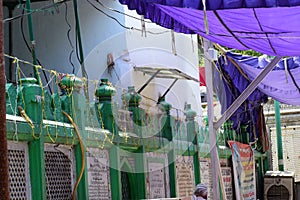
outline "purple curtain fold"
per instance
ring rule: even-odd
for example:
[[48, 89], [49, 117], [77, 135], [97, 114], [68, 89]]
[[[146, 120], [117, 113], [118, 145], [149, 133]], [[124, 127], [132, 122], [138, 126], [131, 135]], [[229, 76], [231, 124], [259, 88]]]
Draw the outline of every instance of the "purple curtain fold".
[[[246, 88], [250, 83], [248, 79], [241, 75], [241, 74], [234, 64], [227, 59], [224, 59], [224, 57], [220, 57], [218, 61], [217, 65], [219, 69], [215, 71], [214, 81], [215, 85], [215, 90], [222, 106], [222, 114], [234, 101]], [[249, 137], [250, 141], [254, 141], [255, 139], [259, 137], [259, 132], [257, 127], [258, 119], [258, 112], [259, 106], [267, 101], [267, 95], [256, 89], [247, 99], [235, 112], [230, 118], [233, 123], [233, 128], [237, 134], [241, 134], [240, 131], [242, 125], [247, 126], [247, 132], [249, 133]], [[218, 74], [220, 70], [221, 74]]]
[[[250, 134], [250, 141], [254, 141], [254, 134], [259, 137], [257, 128], [258, 110], [259, 106], [267, 101], [267, 97], [269, 96], [282, 103], [293, 105], [300, 105], [300, 57], [293, 57], [280, 61], [259, 85], [258, 87], [237, 110], [230, 119], [233, 121], [233, 128], [238, 132], [241, 125], [248, 125], [247, 130]], [[222, 73], [221, 76], [217, 70], [214, 78], [215, 84], [215, 89], [222, 106], [222, 114], [234, 101], [256, 77], [270, 62], [272, 58], [261, 58], [241, 55], [237, 54], [227, 53], [227, 56], [232, 58], [236, 62], [246, 75], [249, 80], [243, 76], [235, 65], [228, 59], [224, 59], [224, 57], [220, 57], [217, 66]]]

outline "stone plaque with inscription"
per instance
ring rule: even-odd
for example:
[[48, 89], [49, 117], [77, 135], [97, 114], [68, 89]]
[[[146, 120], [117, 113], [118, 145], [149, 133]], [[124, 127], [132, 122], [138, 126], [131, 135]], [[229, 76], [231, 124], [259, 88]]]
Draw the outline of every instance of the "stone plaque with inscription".
[[87, 162], [88, 178], [88, 182], [89, 200], [110, 200], [111, 198], [110, 184], [109, 167], [109, 155], [107, 150], [98, 149], [94, 148], [89, 148], [87, 151]]
[[149, 182], [150, 198], [163, 198], [167, 195], [164, 194], [166, 193], [165, 188], [164, 168], [164, 165], [161, 163], [156, 163], [150, 162], [148, 163], [149, 171], [149, 176], [148, 178]]
[[177, 187], [177, 196], [180, 197], [187, 197], [193, 195], [195, 185], [194, 182], [194, 172], [193, 157], [187, 156], [177, 156], [176, 163]]
[[[201, 159], [200, 160], [200, 166], [201, 182], [207, 185], [208, 187], [208, 200], [212, 200], [213, 198], [212, 174], [211, 167], [211, 160], [208, 158], [203, 158]], [[232, 175], [231, 168], [227, 159], [220, 159], [220, 165], [223, 179], [224, 187], [226, 194], [226, 198], [227, 200], [231, 200], [232, 198]]]
[[165, 154], [154, 152], [147, 152], [145, 155], [146, 159], [147, 179], [146, 177], [147, 189], [147, 198], [151, 199], [154, 198], [165, 198], [170, 197], [169, 178], [168, 162], [168, 158], [167, 154]]

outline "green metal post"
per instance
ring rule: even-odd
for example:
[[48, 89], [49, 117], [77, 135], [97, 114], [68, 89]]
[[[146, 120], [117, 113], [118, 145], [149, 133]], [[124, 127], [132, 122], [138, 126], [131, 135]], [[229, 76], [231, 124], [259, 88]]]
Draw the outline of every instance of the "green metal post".
[[[29, 142], [28, 146], [29, 156], [30, 176], [31, 186], [32, 200], [42, 200], [46, 199], [46, 182], [44, 152], [44, 134], [39, 132], [34, 135], [39, 138]], [[22, 107], [31, 120], [36, 128], [32, 129], [36, 132], [38, 129], [40, 132], [40, 127], [42, 123], [42, 108], [41, 103], [35, 98], [42, 95], [42, 90], [39, 85], [36, 84], [36, 79], [32, 78], [25, 78], [18, 81], [20, 85], [18, 92], [18, 105]]]
[[187, 137], [189, 142], [192, 142], [193, 146], [188, 147], [194, 147], [195, 151], [193, 156], [194, 166], [194, 177], [195, 185], [199, 183], [200, 181], [200, 171], [199, 162], [198, 143], [197, 137], [198, 129], [198, 125], [195, 121], [195, 117], [197, 113], [193, 110], [192, 111], [191, 106], [192, 105], [188, 104], [186, 106], [186, 114], [185, 112], [187, 124], [186, 123], [187, 130], [186, 128], [187, 133]]
[[278, 160], [278, 167], [279, 171], [283, 171], [284, 169], [283, 158], [282, 141], [281, 125], [280, 116], [280, 106], [278, 101], [274, 100], [275, 115], [276, 127], [277, 144]]
[[[77, 38], [76, 38], [78, 41], [79, 52], [80, 60], [81, 63], [79, 64], [83, 64], [84, 62], [83, 48], [82, 45], [81, 34], [80, 23], [78, 9], [77, 0], [73, 0], [74, 12], [75, 13], [76, 27]], [[86, 73], [84, 67], [82, 70], [82, 74], [85, 78]]]
[[263, 192], [262, 190], [263, 186], [263, 172], [262, 159], [261, 157], [257, 159], [255, 163], [257, 172], [258, 172], [258, 181], [257, 179], [258, 185], [257, 190], [258, 190], [257, 192], [258, 196], [257, 194], [258, 199], [262, 199], [263, 197], [262, 198], [263, 194], [262, 196]]
[[168, 139], [170, 141], [174, 140], [173, 139], [173, 130], [174, 126], [172, 126], [172, 121], [170, 113], [170, 111], [172, 107], [168, 102], [166, 102], [164, 97], [160, 99], [159, 103], [160, 109], [164, 112], [164, 116], [161, 119], [161, 125], [162, 123], [161, 129], [162, 127], [161, 133], [161, 137]]
[[[76, 172], [77, 176], [79, 176], [82, 166], [82, 159], [84, 163], [85, 161], [85, 166], [87, 166], [86, 153], [86, 148], [85, 119], [86, 108], [85, 105], [85, 100], [84, 96], [79, 93], [80, 92], [75, 90], [72, 94], [73, 96], [74, 106], [72, 109], [73, 118], [75, 122], [79, 129], [84, 145], [84, 149], [82, 150], [79, 143], [75, 145], [76, 166]], [[77, 189], [77, 199], [89, 199], [88, 194], [88, 178], [87, 167], [85, 167], [83, 174]], [[81, 151], [84, 151], [84, 157], [83, 159], [82, 155]]]
[[110, 175], [111, 193], [111, 199], [118, 200], [122, 200], [122, 193], [121, 189], [122, 187], [121, 183], [120, 158], [119, 147], [115, 146], [117, 145], [112, 145], [109, 152], [110, 162]]
[[136, 182], [135, 180], [136, 192], [135, 199], [145, 199], [146, 197], [146, 187], [145, 168], [145, 149], [143, 145], [138, 148], [138, 150], [134, 153], [136, 154], [135, 159], [135, 167], [136, 173], [135, 171]]
[[268, 160], [269, 156], [267, 151], [266, 154], [267, 155], [264, 159], [263, 157], [263, 174], [267, 173], [265, 172], [269, 170], [269, 158]]
[[[88, 77], [85, 67], [84, 62], [84, 56], [82, 42], [81, 34], [80, 23], [78, 9], [77, 0], [73, 0], [73, 4], [75, 16], [76, 26], [76, 32], [77, 36], [76, 40], [78, 41], [79, 53], [80, 59], [80, 63], [82, 72], [82, 76], [87, 79]], [[88, 98], [88, 81], [86, 81], [86, 83], [84, 85], [84, 92], [87, 100]]]
[[[144, 123], [144, 111], [140, 108], [139, 107], [139, 102], [140, 102], [142, 98], [140, 94], [136, 93], [134, 87], [132, 86], [128, 88], [128, 92], [125, 96], [125, 99], [128, 104], [128, 110], [132, 112], [133, 118], [134, 128], [134, 132], [140, 137], [141, 141], [143, 141], [143, 131], [142, 127]], [[137, 151], [135, 153], [135, 176], [136, 188], [135, 199], [145, 199], [146, 197], [146, 189], [145, 168], [145, 149], [144, 147], [143, 142], [141, 143]]]
[[[87, 167], [85, 167], [83, 174], [78, 186], [77, 191], [77, 199], [89, 199], [88, 194], [88, 180]], [[87, 166], [86, 157], [86, 148], [84, 148], [85, 156], [85, 158], [82, 158], [81, 153], [82, 150], [81, 149], [79, 144], [75, 145], [76, 169], [77, 178], [79, 176], [82, 166], [82, 159], [86, 159], [83, 161], [85, 162], [85, 166]], [[81, 132], [82, 134], [82, 131]]]
[[[101, 126], [103, 125], [105, 129], [109, 130], [113, 134], [118, 137], [118, 129], [113, 115], [112, 104], [112, 96], [116, 93], [115, 88], [109, 85], [107, 79], [101, 79], [101, 83], [97, 90], [95, 94], [99, 101], [95, 104], [95, 108], [98, 119]], [[111, 147], [109, 151], [110, 163], [110, 174], [111, 194], [111, 198], [115, 200], [122, 200], [121, 182], [120, 161], [120, 154], [118, 145], [114, 143]]]
[[193, 156], [194, 160], [193, 158], [194, 164], [194, 173], [195, 185], [199, 183], [200, 183], [201, 177], [200, 179], [201, 174], [200, 176], [200, 170], [199, 157], [198, 150]]
[[170, 190], [170, 196], [171, 198], [175, 198], [177, 196], [176, 187], [176, 164], [175, 166], [176, 157], [174, 149], [171, 149], [168, 153], [168, 158], [169, 164], [168, 162], [169, 166], [168, 165], [169, 172], [169, 176], [170, 186], [169, 184]]
[[32, 200], [46, 200], [46, 183], [45, 176], [46, 178], [45, 171], [45, 167], [44, 146], [44, 137], [42, 133], [40, 137], [40, 139], [29, 142], [28, 146], [29, 152], [30, 175], [31, 186]]
[[[77, 77], [71, 74], [66, 76], [62, 79], [61, 84], [64, 86], [67, 93], [63, 98], [62, 107], [64, 110], [66, 112], [72, 117], [74, 122], [78, 128], [80, 133], [81, 138], [83, 143], [84, 149], [81, 149], [79, 142], [75, 146], [76, 171], [77, 178], [79, 176], [82, 168], [82, 164], [84, 161], [84, 165], [87, 166], [86, 156], [86, 152], [85, 121], [86, 121], [85, 114], [86, 113], [85, 100], [84, 96], [79, 93], [81, 89], [83, 84], [81, 80]], [[88, 194], [88, 182], [87, 167], [85, 167], [80, 181], [77, 188], [77, 199], [89, 199]], [[82, 151], [84, 152], [82, 157]]]
[[[171, 122], [170, 110], [172, 106], [170, 105], [172, 104], [167, 103], [164, 98], [161, 98], [159, 103], [160, 109], [165, 112], [166, 115], [161, 121], [162, 124], [161, 137], [168, 139], [171, 143], [173, 139], [173, 130]], [[170, 184], [169, 182], [170, 193], [170, 197], [177, 197], [176, 182], [176, 165], [175, 160], [176, 162], [176, 156], [174, 148], [172, 148], [168, 153], [168, 162], [169, 174], [169, 178]]]
[[[35, 49], [35, 44], [34, 33], [33, 26], [32, 17], [30, 13], [31, 13], [31, 2], [30, 0], [26, 0], [26, 8], [28, 16], [27, 15], [28, 20], [28, 24], [29, 34], [31, 45], [31, 51], [33, 62], [33, 64], [37, 65], [37, 61]], [[33, 68], [34, 72], [34, 76], [37, 80], [39, 85], [41, 82], [41, 81], [38, 70], [36, 67]]]

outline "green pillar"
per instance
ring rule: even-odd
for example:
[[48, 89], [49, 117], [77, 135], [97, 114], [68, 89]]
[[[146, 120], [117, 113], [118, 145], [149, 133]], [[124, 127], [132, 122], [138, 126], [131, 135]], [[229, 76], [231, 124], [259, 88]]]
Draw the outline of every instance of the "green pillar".
[[101, 79], [101, 82], [95, 93], [95, 95], [98, 99], [98, 100], [95, 104], [95, 108], [97, 117], [100, 124], [100, 127], [102, 127], [112, 132], [113, 134], [118, 135], [118, 129], [116, 123], [112, 123], [115, 121], [112, 108], [113, 107], [112, 102], [112, 97], [116, 92], [115, 88], [109, 85], [108, 84], [108, 79]]
[[[77, 0], [73, 0], [74, 15], [75, 15], [76, 35], [77, 37], [75, 38], [78, 43], [79, 55], [82, 75], [86, 80], [88, 77], [85, 66], [84, 61], [84, 55], [82, 42], [81, 33], [80, 22], [78, 9]], [[86, 81], [84, 85], [84, 93], [87, 101], [89, 100], [88, 89], [88, 82], [89, 81], [85, 80]]]
[[135, 199], [145, 199], [146, 197], [146, 190], [145, 169], [145, 148], [143, 144], [143, 128], [145, 116], [144, 117], [144, 112], [145, 111], [140, 108], [139, 109], [139, 104], [142, 99], [141, 95], [135, 92], [134, 86], [130, 86], [129, 88], [128, 86], [128, 93], [126, 93], [124, 97], [126, 102], [128, 105], [128, 110], [132, 112], [133, 121], [134, 127], [134, 131], [140, 138], [142, 142], [138, 148], [135, 152], [135, 181], [136, 189], [134, 190], [138, 192], [135, 193]]
[[142, 144], [135, 152], [135, 170], [136, 170], [135, 174], [136, 180], [135, 184], [136, 188], [136, 194], [135, 199], [146, 199], [146, 186], [145, 167], [145, 149], [143, 145]]
[[276, 127], [277, 144], [278, 160], [278, 167], [279, 171], [283, 171], [284, 169], [283, 158], [282, 141], [281, 125], [280, 116], [280, 106], [278, 101], [274, 100], [275, 117]]
[[[31, 55], [32, 53], [33, 64], [38, 64], [37, 61], [35, 47], [35, 43], [33, 26], [31, 12], [31, 2], [30, 0], [26, 0], [26, 11], [28, 15], [27, 17], [28, 21], [28, 25], [30, 41], [31, 46], [30, 47]], [[40, 84], [41, 82], [41, 81], [38, 70], [36, 67], [33, 68], [34, 72], [34, 76], [37, 80], [37, 83]]]
[[174, 126], [172, 126], [170, 111], [172, 107], [168, 102], [166, 102], [164, 97], [160, 99], [159, 104], [160, 109], [164, 112], [164, 115], [161, 119], [161, 129], [162, 127], [161, 133], [161, 137], [168, 139], [168, 141], [172, 141], [173, 139], [173, 130]]
[[258, 199], [263, 199], [263, 189], [262, 191], [263, 185], [263, 175], [264, 177], [263, 168], [262, 157], [259, 157], [255, 162], [257, 173], [258, 171], [258, 179], [257, 181], [258, 185], [257, 190], [258, 188], [257, 195]]
[[[161, 124], [162, 124], [162, 128], [160, 136], [167, 139], [168, 139], [171, 143], [173, 139], [173, 130], [171, 121], [170, 110], [172, 108], [171, 104], [167, 103], [165, 100], [165, 98], [161, 98], [159, 104], [160, 108], [164, 113], [165, 111], [165, 117], [162, 117]], [[168, 163], [169, 175], [169, 179], [170, 185], [169, 183], [170, 193], [170, 197], [177, 197], [176, 184], [176, 165], [175, 160], [176, 162], [176, 156], [174, 148], [172, 147], [168, 153]]]
[[[112, 97], [116, 92], [115, 88], [109, 85], [107, 79], [101, 79], [101, 82], [95, 94], [98, 100], [98, 101], [95, 105], [96, 112], [98, 120], [99, 120], [100, 126], [108, 130], [113, 134], [117, 136], [118, 134], [118, 129], [113, 115], [112, 104]], [[115, 200], [122, 200], [121, 182], [120, 161], [120, 156], [119, 147], [115, 144], [111, 146], [109, 151], [110, 161], [110, 174], [111, 194], [111, 198]]]
[[186, 123], [187, 131], [187, 138], [189, 142], [192, 142], [192, 145], [189, 147], [193, 147], [194, 151], [195, 150], [193, 155], [194, 167], [194, 175], [195, 185], [199, 183], [200, 183], [200, 172], [199, 159], [197, 135], [198, 131], [198, 125], [195, 121], [195, 118], [197, 114], [194, 110], [191, 109], [191, 105], [187, 103], [185, 112], [186, 117], [187, 125]]
[[122, 194], [121, 187], [122, 189], [121, 180], [120, 161], [120, 156], [119, 147], [115, 145], [112, 145], [109, 152], [110, 160], [110, 175], [111, 193], [111, 199], [120, 200], [122, 200]]
[[262, 162], [263, 164], [263, 170], [264, 174], [263, 172], [264, 175], [269, 169], [269, 160], [268, 159], [269, 155], [268, 157], [269, 152], [264, 153], [268, 156], [264, 157]]
[[44, 148], [44, 138], [42, 134], [39, 139], [29, 142], [28, 146], [29, 154], [30, 175], [31, 187], [32, 200], [46, 200], [46, 181], [45, 176], [46, 178], [45, 171]]
[[[84, 146], [84, 149], [82, 150], [79, 143], [78, 142], [75, 146], [76, 167], [76, 173], [78, 177], [82, 167], [82, 159], [85, 164], [85, 168], [77, 190], [77, 199], [88, 199], [88, 175], [87, 171], [86, 148], [86, 142], [85, 125], [86, 101], [84, 96], [78, 92], [74, 91], [72, 95], [73, 95], [74, 105], [73, 111], [74, 111], [75, 122], [77, 125], [79, 129]], [[80, 151], [84, 151], [84, 159], [82, 156], [82, 152]]]
[[[84, 162], [84, 165], [87, 166], [86, 155], [85, 119], [86, 108], [85, 97], [81, 93], [82, 88], [83, 84], [81, 80], [73, 75], [71, 74], [66, 76], [62, 79], [61, 84], [65, 89], [67, 94], [63, 104], [64, 104], [63, 109], [70, 115], [77, 126], [79, 130], [84, 146], [83, 150], [81, 148], [79, 142], [75, 145], [75, 149], [76, 171], [76, 176], [77, 178], [80, 174], [82, 166], [82, 162]], [[87, 167], [85, 167], [80, 181], [77, 190], [77, 199], [88, 199], [88, 180]], [[84, 159], [82, 156], [82, 151], [84, 152]]]
[[42, 133], [40, 133], [40, 128], [42, 121], [42, 109], [41, 102], [37, 97], [42, 97], [42, 91], [41, 87], [37, 84], [37, 80], [34, 78], [25, 78], [19, 80], [18, 101], [18, 106], [22, 107], [25, 112], [32, 121], [35, 127], [33, 130], [35, 131], [34, 139], [28, 143], [29, 158], [30, 176], [31, 186], [32, 200], [46, 200], [46, 188], [44, 151], [44, 137]]
[[170, 192], [170, 197], [173, 198], [177, 197], [176, 184], [176, 165], [175, 160], [176, 162], [176, 157], [174, 149], [173, 148], [168, 152], [168, 156], [169, 166], [168, 165], [169, 172], [169, 176], [170, 186], [169, 184]]

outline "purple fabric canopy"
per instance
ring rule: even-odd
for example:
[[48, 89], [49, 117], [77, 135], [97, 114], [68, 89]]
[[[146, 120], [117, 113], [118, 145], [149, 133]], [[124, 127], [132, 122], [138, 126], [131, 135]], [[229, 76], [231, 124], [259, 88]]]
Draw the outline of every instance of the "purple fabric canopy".
[[[207, 9], [206, 13], [208, 21], [208, 26], [209, 34], [206, 34], [204, 15], [203, 8], [201, 0], [119, 0], [122, 4], [126, 4], [129, 9], [137, 10], [137, 13], [165, 28], [172, 29], [177, 32], [193, 34], [196, 33], [212, 41], [228, 47], [243, 50], [252, 49], [261, 53], [270, 55], [291, 56], [300, 56], [300, 7], [294, 5], [300, 5], [300, 0], [229, 0], [207, 0]], [[276, 7], [278, 6], [291, 6], [289, 7]]]
[[[274, 70], [268, 74], [258, 87], [260, 91], [269, 96], [282, 103], [293, 105], [300, 105], [300, 57], [294, 57], [281, 61], [276, 65]], [[238, 55], [236, 54], [226, 54], [235, 60], [249, 78], [252, 81], [270, 61], [269, 59]], [[242, 85], [241, 83], [237, 82], [236, 85]]]

